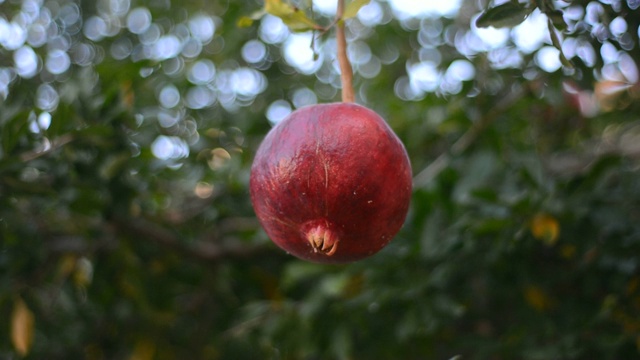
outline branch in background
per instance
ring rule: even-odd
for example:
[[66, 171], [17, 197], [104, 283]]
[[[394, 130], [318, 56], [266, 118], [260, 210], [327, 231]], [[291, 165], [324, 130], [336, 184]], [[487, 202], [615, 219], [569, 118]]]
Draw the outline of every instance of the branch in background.
[[112, 250], [117, 248], [118, 242], [113, 236], [112, 231], [107, 229], [100, 238], [89, 241], [84, 237], [75, 235], [51, 236], [47, 241], [47, 247], [52, 253], [63, 254], [69, 254], [84, 255], [91, 254], [97, 251], [105, 250]]
[[19, 156], [22, 162], [27, 162], [48, 154], [67, 144], [73, 140], [73, 136], [70, 134], [65, 134], [61, 136], [50, 141], [46, 138], [44, 138], [44, 143], [38, 148], [24, 153]]
[[607, 156], [617, 156], [632, 160], [636, 163], [640, 161], [640, 122], [634, 122], [628, 124], [613, 131], [609, 131], [604, 133], [598, 138], [587, 142], [583, 145], [581, 150], [573, 151], [568, 151], [552, 154], [543, 160], [548, 171], [555, 175], [565, 177], [571, 177], [582, 174], [589, 171], [597, 162], [600, 159]]
[[507, 96], [501, 98], [501, 100], [482, 118], [471, 126], [452, 146], [448, 153], [444, 153], [439, 156], [429, 165], [415, 176], [413, 180], [413, 185], [414, 189], [422, 188], [429, 183], [445, 169], [448, 167], [452, 157], [460, 155], [473, 144], [482, 132], [486, 128], [503, 112], [522, 98], [529, 89], [526, 87], [520, 87], [515, 90], [511, 90]]
[[[86, 237], [71, 235], [62, 235], [51, 236], [47, 242], [48, 248], [52, 253], [65, 254], [88, 255], [100, 251], [112, 251], [118, 248], [119, 237], [125, 236], [154, 243], [183, 256], [204, 261], [215, 261], [225, 259], [235, 259], [248, 258], [271, 252], [273, 248], [266, 245], [229, 245], [223, 246], [216, 243], [219, 237], [216, 232], [210, 232], [202, 235], [197, 242], [188, 244], [180, 240], [179, 235], [157, 224], [141, 218], [127, 219], [118, 217], [110, 223], [103, 226], [102, 237], [88, 241]], [[220, 232], [225, 234], [233, 232], [254, 230], [259, 226], [255, 218], [228, 218], [219, 223]]]
[[247, 258], [271, 251], [271, 248], [265, 245], [257, 245], [249, 246], [245, 245], [231, 246], [224, 246], [214, 243], [212, 239], [209, 241], [200, 241], [194, 244], [187, 244], [181, 241], [177, 234], [156, 224], [142, 218], [128, 219], [118, 217], [113, 220], [113, 225], [117, 233], [125, 234], [141, 240], [152, 242], [185, 256], [205, 261], [216, 261], [226, 259], [236, 259]]

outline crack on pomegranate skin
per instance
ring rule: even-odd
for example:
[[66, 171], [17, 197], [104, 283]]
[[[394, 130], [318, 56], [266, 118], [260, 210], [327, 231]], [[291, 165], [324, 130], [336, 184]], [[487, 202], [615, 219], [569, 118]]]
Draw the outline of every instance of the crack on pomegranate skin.
[[[328, 190], [329, 186], [329, 163], [324, 158], [323, 160], [323, 164], [325, 175], [325, 190]], [[325, 197], [324, 195], [325, 201], [325, 216], [329, 216], [329, 208], [328, 203], [329, 205], [328, 191], [325, 191]]]
[[332, 231], [321, 225], [319, 225], [312, 228], [307, 232], [306, 236], [314, 251], [314, 253], [321, 253], [328, 256], [332, 256], [337, 250], [339, 240]]

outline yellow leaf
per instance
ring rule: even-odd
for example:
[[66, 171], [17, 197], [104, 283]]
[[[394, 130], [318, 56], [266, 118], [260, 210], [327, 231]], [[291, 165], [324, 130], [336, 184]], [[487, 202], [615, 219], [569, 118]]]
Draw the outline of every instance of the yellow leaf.
[[553, 245], [557, 242], [559, 235], [560, 228], [557, 220], [548, 214], [541, 213], [534, 216], [530, 224], [531, 231], [534, 237], [542, 241], [548, 245]]
[[59, 262], [58, 267], [57, 277], [60, 279], [66, 279], [75, 269], [77, 259], [77, 255], [67, 254], [62, 257]]
[[284, 3], [280, 0], [265, 0], [265, 8], [266, 12], [273, 15], [278, 17], [283, 16], [289, 15], [294, 12], [295, 12], [295, 8], [289, 4]]
[[344, 292], [344, 297], [351, 298], [355, 297], [360, 294], [363, 290], [365, 279], [364, 275], [361, 272], [350, 277], [345, 287]]
[[73, 279], [76, 285], [80, 287], [84, 287], [88, 286], [91, 282], [93, 277], [93, 266], [90, 260], [85, 257], [81, 257], [76, 263], [75, 270], [73, 275]]
[[153, 360], [156, 350], [156, 346], [151, 342], [147, 340], [141, 340], [136, 343], [133, 352], [128, 360]]
[[132, 81], [128, 80], [121, 83], [120, 86], [121, 91], [122, 95], [122, 100], [125, 106], [129, 109], [133, 107], [135, 99], [135, 95], [133, 90], [132, 87]]
[[596, 83], [595, 85], [594, 92], [595, 96], [598, 101], [601, 108], [605, 111], [610, 111], [615, 110], [618, 99], [628, 90], [633, 86], [623, 81], [609, 80], [604, 80]]
[[21, 298], [17, 298], [14, 305], [11, 321], [11, 337], [12, 343], [17, 352], [21, 356], [26, 356], [31, 348], [33, 341], [35, 319], [33, 314]]
[[241, 28], [243, 28], [250, 27], [253, 23], [255, 21], [260, 19], [264, 16], [266, 12], [265, 9], [261, 9], [257, 11], [248, 16], [243, 16], [237, 21], [236, 25]]
[[371, 0], [352, 0], [346, 7], [343, 14], [342, 19], [343, 20], [345, 20], [356, 16], [358, 12], [363, 6], [368, 4]]
[[572, 245], [565, 245], [561, 247], [560, 252], [561, 256], [566, 259], [571, 259], [575, 256], [576, 250], [577, 252], [576, 246]]
[[628, 282], [626, 290], [627, 295], [631, 296], [632, 295], [637, 292], [640, 286], [640, 277], [636, 276], [637, 277], [634, 277]]
[[306, 16], [305, 12], [287, 3], [283, 3], [282, 0], [265, 0], [265, 12], [278, 17], [288, 26], [291, 31], [304, 31], [316, 29], [320, 29], [320, 26]]
[[247, 16], [243, 16], [236, 22], [237, 26], [241, 28], [245, 28], [249, 27], [253, 24], [254, 20]]
[[530, 306], [539, 311], [543, 312], [553, 307], [553, 302], [551, 298], [539, 287], [532, 285], [526, 287], [524, 291], [524, 295], [525, 299]]

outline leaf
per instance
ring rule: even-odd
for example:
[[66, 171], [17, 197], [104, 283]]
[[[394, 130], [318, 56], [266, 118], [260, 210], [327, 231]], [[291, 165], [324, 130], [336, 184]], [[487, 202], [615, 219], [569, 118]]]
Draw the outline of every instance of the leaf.
[[85, 257], [81, 257], [83, 258], [78, 259], [75, 265], [75, 270], [73, 275], [73, 279], [76, 285], [80, 287], [84, 287], [88, 286], [91, 282], [93, 277], [93, 264]]
[[574, 68], [573, 64], [566, 58], [563, 51], [561, 42], [557, 34], [555, 29], [554, 24], [551, 18], [548, 18], [548, 29], [551, 40], [554, 46], [559, 52], [559, 57], [562, 65], [570, 69]]
[[281, 2], [283, 0], [265, 0], [265, 12], [278, 17], [288, 26], [290, 30], [295, 32], [312, 30], [321, 28], [314, 21], [308, 18], [305, 12], [289, 4]]
[[19, 143], [19, 142], [28, 131], [29, 118], [35, 116], [32, 112], [25, 110], [17, 113], [2, 126], [1, 136], [0, 140], [4, 153], [9, 155]]
[[237, 21], [236, 25], [241, 28], [243, 28], [250, 27], [253, 23], [253, 22], [262, 18], [266, 13], [265, 9], [262, 9], [255, 12], [248, 16], [243, 16]]
[[251, 26], [253, 24], [254, 20], [251, 18], [247, 16], [241, 16], [236, 23], [237, 27], [243, 28], [247, 28]]
[[480, 188], [472, 190], [470, 194], [476, 199], [481, 200], [485, 202], [492, 203], [496, 203], [498, 200], [498, 196], [497, 192], [493, 189], [489, 188]]
[[546, 15], [551, 21], [557, 30], [561, 31], [565, 31], [567, 29], [567, 25], [565, 21], [563, 16], [563, 12], [559, 10], [554, 10], [545, 13]]
[[336, 358], [341, 359], [346, 359], [351, 358], [352, 346], [353, 348], [352, 340], [353, 332], [348, 330], [345, 326], [340, 326], [332, 331], [332, 341], [330, 342], [331, 346], [331, 351]]
[[345, 273], [342, 273], [324, 277], [319, 285], [319, 289], [322, 294], [328, 297], [334, 297], [342, 295], [348, 284], [350, 279], [349, 275]]
[[478, 221], [477, 222], [473, 229], [474, 233], [478, 235], [486, 235], [495, 234], [509, 227], [512, 223], [511, 219], [503, 218], [491, 218], [487, 219]]
[[119, 174], [124, 169], [124, 165], [130, 160], [130, 155], [126, 153], [122, 153], [118, 154], [109, 156], [101, 166], [99, 172], [101, 177], [104, 179], [110, 180]]
[[156, 352], [156, 347], [154, 343], [148, 340], [141, 340], [136, 343], [133, 352], [128, 360], [152, 360]]
[[524, 290], [524, 296], [526, 301], [531, 307], [540, 312], [544, 312], [554, 307], [554, 302], [551, 298], [543, 289], [538, 286], [532, 285], [528, 285]]
[[296, 285], [301, 282], [318, 277], [326, 272], [325, 267], [317, 264], [312, 263], [300, 262], [293, 262], [286, 267], [282, 276], [282, 285], [285, 289]]
[[344, 20], [355, 17], [360, 9], [365, 5], [366, 5], [371, 1], [369, 0], [352, 0], [346, 7], [343, 14], [342, 19], [343, 20]]
[[523, 4], [511, 2], [507, 2], [493, 8], [489, 9], [477, 18], [476, 22], [476, 26], [481, 28], [492, 27], [498, 28], [505, 27], [513, 27], [523, 22], [534, 9], [535, 8], [530, 8]]
[[547, 214], [541, 213], [535, 215], [531, 221], [530, 226], [531, 231], [534, 237], [542, 241], [548, 245], [553, 245], [557, 242], [559, 235], [560, 227], [558, 221], [553, 217]]
[[618, 99], [632, 87], [629, 83], [613, 80], [601, 80], [596, 83], [594, 89], [594, 95], [600, 107], [603, 111], [611, 111], [615, 109], [617, 105]]
[[34, 316], [25, 303], [21, 298], [17, 298], [14, 307], [11, 320], [11, 339], [14, 347], [20, 356], [25, 356], [28, 354], [33, 342], [34, 329], [35, 321]]
[[66, 254], [60, 259], [57, 272], [57, 279], [65, 279], [75, 270], [77, 259], [77, 255]]

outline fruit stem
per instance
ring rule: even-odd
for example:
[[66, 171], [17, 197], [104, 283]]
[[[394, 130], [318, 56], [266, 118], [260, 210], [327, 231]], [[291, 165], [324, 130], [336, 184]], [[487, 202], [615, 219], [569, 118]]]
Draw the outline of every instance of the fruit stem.
[[342, 102], [355, 102], [355, 97], [352, 82], [353, 75], [351, 65], [347, 55], [347, 47], [345, 31], [345, 21], [342, 19], [345, 6], [345, 0], [338, 0], [337, 13], [336, 11], [337, 30], [336, 34], [337, 48], [337, 55], [340, 67], [342, 88]]

